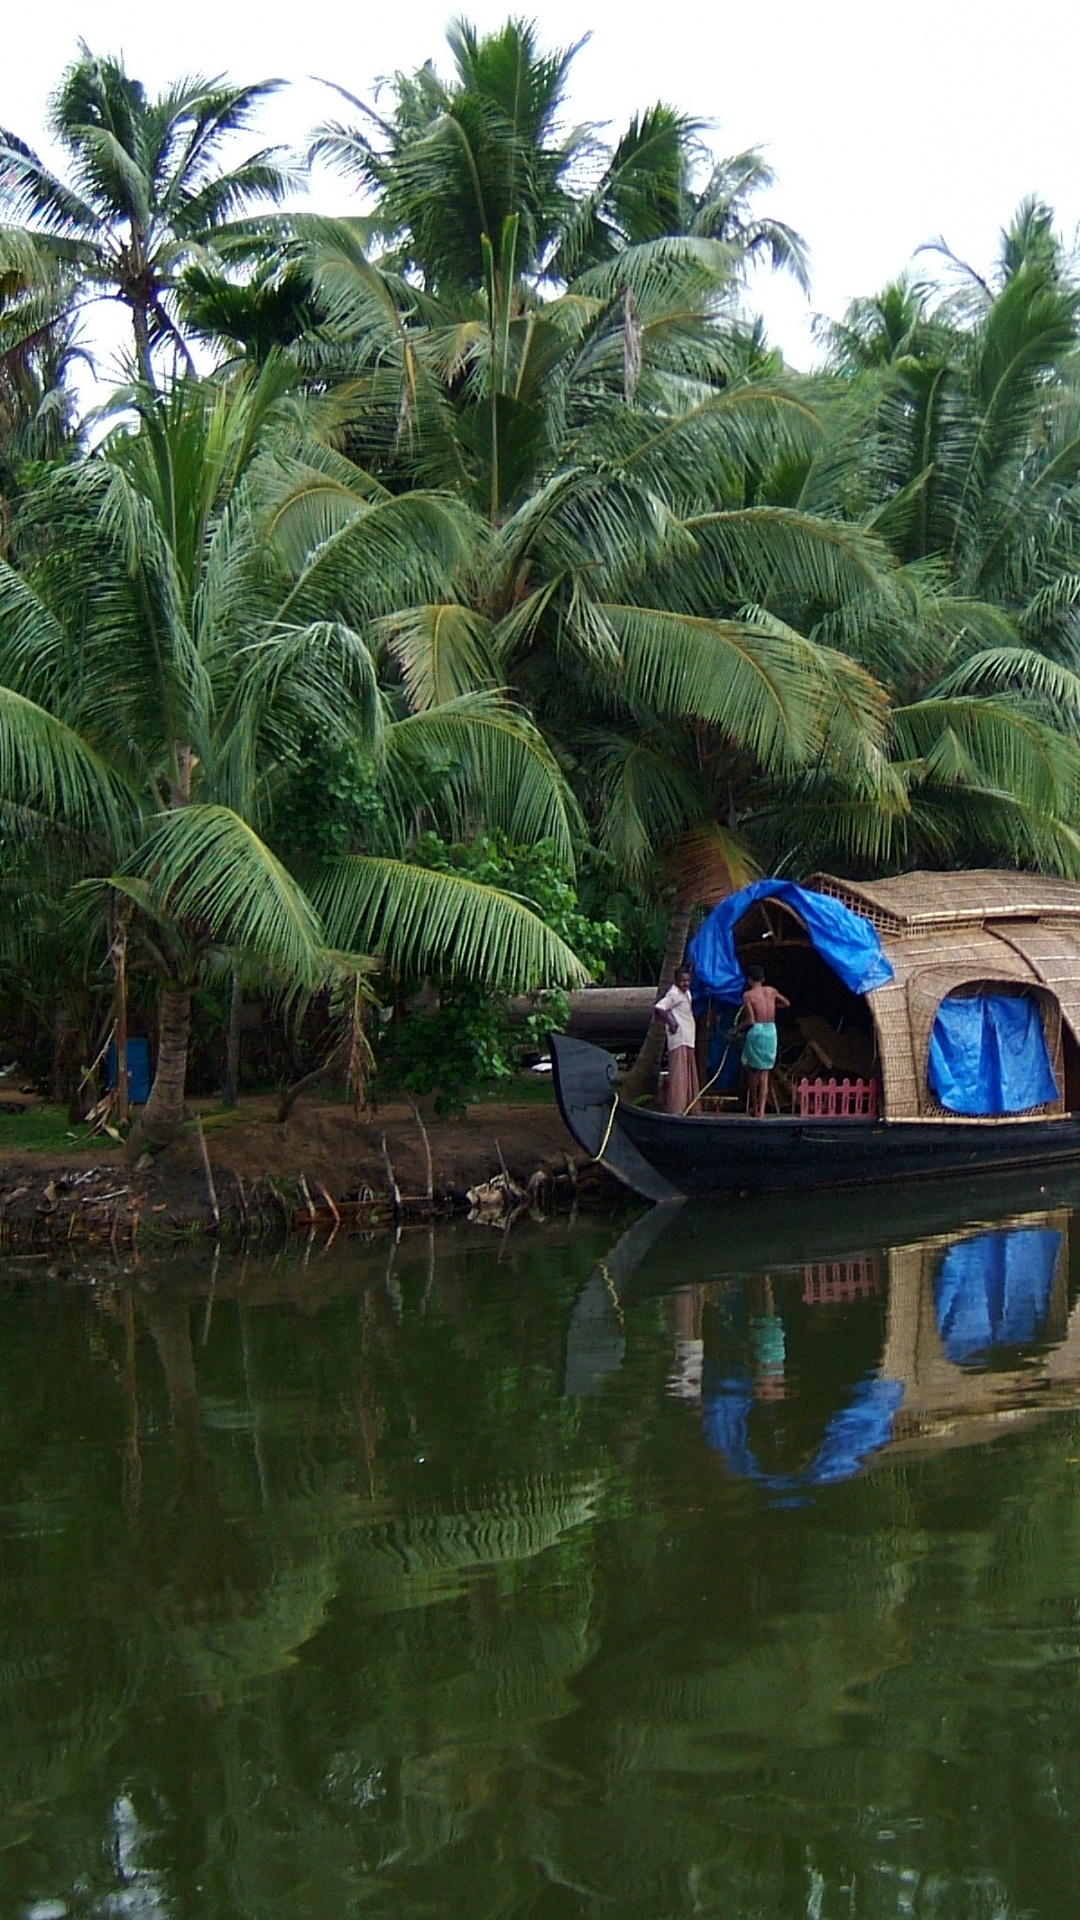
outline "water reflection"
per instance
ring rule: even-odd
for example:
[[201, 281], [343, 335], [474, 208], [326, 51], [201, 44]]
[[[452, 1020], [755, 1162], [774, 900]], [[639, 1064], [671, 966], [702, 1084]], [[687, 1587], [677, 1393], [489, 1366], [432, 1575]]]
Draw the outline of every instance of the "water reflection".
[[[672, 1359], [666, 1390], [700, 1409], [703, 1436], [733, 1474], [791, 1499], [852, 1476], [894, 1442], [934, 1436], [944, 1418], [972, 1415], [971, 1438], [986, 1437], [978, 1421], [997, 1413], [1010, 1428], [1022, 1414], [1061, 1405], [1066, 1384], [1080, 1388], [1080, 1315], [1070, 1294], [1069, 1212], [1037, 1212], [988, 1232], [976, 1226], [829, 1260], [774, 1261], [766, 1272], [686, 1285], [673, 1276], [693, 1265], [691, 1247], [707, 1230], [708, 1215], [657, 1210], [626, 1234], [583, 1289], [570, 1318], [564, 1390], [572, 1394], [596, 1394], [624, 1357], [623, 1305], [611, 1269], [617, 1268], [623, 1288], [641, 1295], [641, 1267], [650, 1260], [648, 1284], [665, 1295]], [[652, 1258], [660, 1227], [672, 1237], [663, 1269]], [[823, 1364], [819, 1338], [842, 1330], [843, 1339]], [[847, 1306], [843, 1323], [823, 1309]]]
[[1055, 1228], [1035, 1226], [979, 1235], [949, 1247], [944, 1253], [935, 1284], [935, 1305], [945, 1356], [956, 1365], [974, 1361], [993, 1348], [1026, 1345], [1047, 1332], [1056, 1275], [1064, 1275], [1061, 1259], [1063, 1233]]
[[397, 1246], [348, 1244], [303, 1261], [100, 1270], [92, 1285], [9, 1281], [0, 1298], [0, 1911], [6, 1916], [170, 1915], [170, 1920], [338, 1920], [338, 1916], [725, 1916], [965, 1919], [1071, 1912], [1080, 1809], [1080, 1239], [1067, 1189], [999, 1191], [993, 1219], [983, 1192], [869, 1197], [791, 1214], [654, 1212], [619, 1236], [601, 1223], [494, 1238], [464, 1226]]

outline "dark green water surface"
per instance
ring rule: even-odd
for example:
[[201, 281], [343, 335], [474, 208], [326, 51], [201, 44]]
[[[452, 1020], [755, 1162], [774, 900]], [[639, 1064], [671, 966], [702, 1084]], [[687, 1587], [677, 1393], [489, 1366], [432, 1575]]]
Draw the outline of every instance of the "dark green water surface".
[[519, 1227], [508, 1237], [473, 1224], [244, 1262], [200, 1252], [69, 1274], [41, 1261], [0, 1272], [0, 1920], [123, 1915], [127, 1920], [574, 1919], [1007, 1920], [1080, 1914], [1080, 1244], [1068, 1185], [974, 1188]]

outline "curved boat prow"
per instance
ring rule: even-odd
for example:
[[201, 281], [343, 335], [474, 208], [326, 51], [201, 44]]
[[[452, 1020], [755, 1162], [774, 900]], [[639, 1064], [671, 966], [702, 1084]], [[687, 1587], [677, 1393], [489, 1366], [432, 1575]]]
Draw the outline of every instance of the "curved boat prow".
[[638, 1194], [655, 1202], [671, 1202], [685, 1196], [646, 1161], [620, 1127], [617, 1108], [619, 1067], [613, 1056], [589, 1043], [554, 1033], [549, 1036], [556, 1096], [566, 1126], [580, 1147]]

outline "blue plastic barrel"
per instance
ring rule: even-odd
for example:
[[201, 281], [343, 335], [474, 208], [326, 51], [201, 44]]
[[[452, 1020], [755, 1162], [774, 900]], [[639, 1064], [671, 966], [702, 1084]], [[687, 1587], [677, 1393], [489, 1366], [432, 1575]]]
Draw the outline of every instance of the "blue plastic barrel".
[[[131, 1036], [127, 1043], [127, 1054], [129, 1101], [130, 1105], [145, 1105], [149, 1096], [151, 1082], [149, 1041], [144, 1037]], [[115, 1044], [110, 1043], [106, 1061], [106, 1080], [109, 1090], [117, 1086], [117, 1065]]]

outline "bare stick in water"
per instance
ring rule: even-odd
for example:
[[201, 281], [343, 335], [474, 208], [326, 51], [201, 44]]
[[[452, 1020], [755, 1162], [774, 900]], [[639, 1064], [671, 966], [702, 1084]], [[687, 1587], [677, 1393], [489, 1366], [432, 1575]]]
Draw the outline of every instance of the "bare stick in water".
[[428, 1134], [418, 1108], [414, 1102], [412, 1109], [415, 1120], [421, 1134], [424, 1148], [426, 1164], [426, 1195], [429, 1205], [433, 1205], [434, 1193], [432, 1153]]
[[205, 1139], [201, 1114], [196, 1116], [196, 1133], [215, 1230], [220, 1230], [220, 1210], [207, 1147]]

